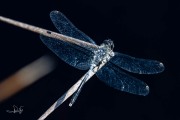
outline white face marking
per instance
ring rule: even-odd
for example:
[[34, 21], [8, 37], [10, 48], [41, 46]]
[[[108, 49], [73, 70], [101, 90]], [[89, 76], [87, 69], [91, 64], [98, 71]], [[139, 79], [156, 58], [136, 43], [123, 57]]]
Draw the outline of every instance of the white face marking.
[[122, 86], [121, 90], [123, 91], [124, 90], [124, 86]]
[[149, 90], [149, 86], [146, 86], [146, 90], [150, 91]]

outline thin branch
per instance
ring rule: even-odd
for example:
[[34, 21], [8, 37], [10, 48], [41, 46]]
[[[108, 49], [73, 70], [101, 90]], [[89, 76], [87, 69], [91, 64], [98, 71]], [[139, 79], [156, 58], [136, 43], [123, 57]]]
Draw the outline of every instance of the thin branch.
[[81, 40], [71, 37], [61, 34], [48, 30], [38, 27], [31, 25], [21, 22], [14, 20], [1, 16], [0, 17], [0, 21], [2, 21], [9, 24], [25, 29], [39, 34], [49, 37], [64, 41], [65, 42], [66, 42], [78, 45], [79, 46], [91, 49], [92, 48], [98, 49], [98, 46], [94, 44], [88, 43], [90, 42], [86, 42], [82, 40]]

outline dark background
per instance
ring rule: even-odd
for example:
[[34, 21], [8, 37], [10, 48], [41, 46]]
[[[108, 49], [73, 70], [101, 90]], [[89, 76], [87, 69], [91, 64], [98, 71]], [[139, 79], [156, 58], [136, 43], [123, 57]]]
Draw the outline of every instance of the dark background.
[[[95, 76], [86, 84], [76, 102], [72, 108], [68, 107], [69, 99], [46, 119], [49, 120], [122, 120], [180, 120], [180, 80], [180, 71], [179, 38], [179, 12], [180, 8], [179, 3], [173, 3], [166, 0], [141, 1], [127, 0], [79, 0], [38, 0], [23, 1], [17, 0], [1, 0], [0, 5], [0, 15], [48, 29], [56, 31], [49, 18], [50, 11], [54, 10], [58, 10], [64, 13], [77, 27], [88, 35], [99, 44], [105, 39], [111, 38], [114, 42], [116, 51], [142, 58], [155, 59], [163, 62], [166, 68], [163, 73], [156, 75], [132, 75], [146, 82], [150, 87], [150, 94], [145, 97], [130, 94], [112, 89], [104, 84]], [[57, 68], [50, 74], [44, 77], [40, 80], [4, 102], [0, 104], [0, 120], [32, 120], [36, 119], [56, 100], [78, 80], [87, 71], [81, 71], [76, 69], [57, 59], [59, 63]], [[48, 53], [53, 54], [50, 50], [47, 49], [40, 40], [38, 35], [34, 33], [0, 22], [0, 79], [2, 80], [15, 72], [22, 67], [38, 58], [44, 54]], [[10, 114], [5, 111], [8, 109], [12, 109], [12, 105], [24, 106], [24, 110], [22, 114]]]

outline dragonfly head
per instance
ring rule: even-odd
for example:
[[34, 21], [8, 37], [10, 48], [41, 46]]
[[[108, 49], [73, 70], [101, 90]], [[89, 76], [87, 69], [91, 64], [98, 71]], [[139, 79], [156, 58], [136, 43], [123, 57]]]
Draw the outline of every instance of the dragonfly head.
[[114, 46], [114, 44], [112, 40], [110, 39], [106, 39], [108, 40], [104, 40], [103, 43], [106, 47], [112, 50], [113, 50]]

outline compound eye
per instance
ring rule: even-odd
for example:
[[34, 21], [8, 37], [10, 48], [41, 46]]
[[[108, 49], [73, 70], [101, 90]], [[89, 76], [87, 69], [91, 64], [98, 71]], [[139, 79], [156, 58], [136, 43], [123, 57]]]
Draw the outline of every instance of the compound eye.
[[106, 40], [104, 40], [103, 44], [107, 46], [108, 46], [109, 49], [110, 47], [111, 51], [114, 47], [114, 44], [112, 40], [110, 39]]
[[112, 41], [111, 46], [111, 50], [115, 49], [114, 48], [114, 45]]
[[114, 44], [112, 40], [108, 39], [110, 40], [107, 40], [107, 43], [111, 50], [112, 49], [114, 48]]

